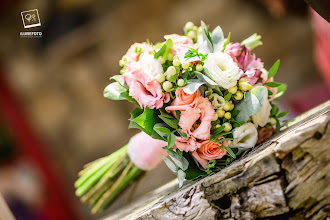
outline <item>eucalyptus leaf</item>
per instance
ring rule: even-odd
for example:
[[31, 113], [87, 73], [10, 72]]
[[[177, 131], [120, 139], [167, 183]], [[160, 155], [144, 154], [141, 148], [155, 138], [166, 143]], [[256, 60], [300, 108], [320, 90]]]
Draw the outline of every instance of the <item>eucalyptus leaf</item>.
[[177, 168], [175, 164], [169, 159], [166, 157], [161, 155], [161, 156], [165, 163], [168, 167], [173, 173], [177, 173]]
[[222, 50], [224, 43], [224, 37], [223, 32], [220, 26], [218, 26], [212, 31], [211, 38], [213, 43], [214, 51], [215, 52], [220, 52]]
[[184, 180], [185, 180], [186, 174], [184, 171], [180, 170], [178, 170], [177, 175], [179, 183], [179, 187], [182, 187]]
[[125, 81], [122, 76], [123, 75], [115, 75], [113, 76], [109, 79], [113, 79], [114, 80], [124, 87], [128, 89], [128, 86], [127, 86]]
[[110, 84], [104, 89], [104, 97], [113, 100], [126, 100], [125, 96], [122, 95], [125, 93], [127, 93], [127, 89], [121, 85], [117, 82], [114, 82]]
[[[199, 79], [202, 81], [204, 80], [206, 83], [212, 86], [218, 86], [218, 84], [213, 81], [210, 77], [210, 76], [205, 75], [199, 72], [196, 71], [194, 72], [195, 74], [198, 78]], [[208, 73], [208, 71], [205, 67], [204, 69], [205, 73]]]
[[183, 91], [188, 94], [192, 94], [199, 89], [199, 87], [206, 83], [206, 82], [199, 79], [189, 79], [186, 86], [182, 87]]
[[180, 157], [176, 152], [172, 151], [167, 151], [170, 157], [176, 165], [177, 166], [184, 171], [188, 169], [189, 164], [188, 160], [184, 157]]
[[236, 117], [235, 118], [236, 121], [242, 121], [247, 122], [250, 116], [251, 116], [257, 113], [260, 109], [263, 102], [263, 97], [268, 94], [267, 93], [267, 88], [263, 86], [257, 86], [250, 91], [245, 93], [244, 98], [240, 103], [236, 104], [236, 105], [235, 109], [240, 111]]

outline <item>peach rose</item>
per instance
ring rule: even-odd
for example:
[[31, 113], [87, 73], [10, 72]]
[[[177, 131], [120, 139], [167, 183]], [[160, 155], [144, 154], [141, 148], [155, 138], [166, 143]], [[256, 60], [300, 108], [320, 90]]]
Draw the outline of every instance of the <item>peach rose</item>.
[[193, 107], [196, 103], [196, 99], [201, 96], [199, 90], [196, 91], [192, 94], [188, 94], [184, 92], [182, 88], [177, 88], [176, 92], [176, 97], [171, 104], [171, 106], [165, 107], [166, 111], [170, 112], [171, 111], [174, 115], [175, 113], [175, 111], [178, 110], [182, 111], [187, 109], [187, 107]]
[[269, 129], [266, 128], [266, 127], [262, 127], [264, 128], [261, 128], [258, 134], [258, 139], [257, 144], [263, 143], [262, 142], [270, 137], [275, 133], [275, 129], [273, 127]]
[[[209, 160], [219, 159], [226, 155], [227, 151], [223, 148], [219, 149], [220, 146], [228, 146], [228, 142], [226, 141], [221, 142], [223, 143], [215, 143], [211, 141], [206, 140], [201, 143], [201, 147], [196, 150], [197, 151], [192, 152], [193, 157], [199, 162], [204, 169], [205, 169], [207, 165]], [[223, 139], [225, 137], [220, 137], [220, 139]]]

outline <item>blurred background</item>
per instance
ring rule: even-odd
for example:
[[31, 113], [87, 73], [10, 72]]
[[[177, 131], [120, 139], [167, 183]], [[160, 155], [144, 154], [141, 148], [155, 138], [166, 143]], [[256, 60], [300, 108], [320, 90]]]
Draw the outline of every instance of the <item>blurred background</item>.
[[[302, 0], [221, 0], [180, 0], [157, 1], [147, 0], [136, 1], [82, 0], [2, 0], [0, 6], [0, 191], [17, 219], [97, 219], [110, 213], [127, 203], [131, 189], [117, 199], [113, 206], [103, 213], [93, 216], [89, 212], [88, 206], [75, 197], [73, 183], [84, 164], [110, 153], [127, 143], [131, 136], [139, 131], [132, 129], [128, 130], [129, 113], [136, 106], [124, 101], [115, 102], [103, 98], [103, 90], [109, 82], [111, 76], [119, 73], [118, 61], [127, 50], [132, 43], [148, 40], [155, 43], [163, 40], [163, 35], [174, 33], [183, 34], [182, 27], [189, 20], [199, 25], [201, 19], [212, 28], [220, 24], [226, 37], [231, 31], [231, 40], [239, 42], [256, 32], [261, 35], [264, 45], [255, 50], [256, 55], [262, 59], [267, 70], [278, 58], [282, 61], [275, 80], [287, 84], [289, 89], [281, 101], [282, 110], [292, 109], [292, 113], [287, 117], [291, 118], [325, 101], [330, 98], [330, 68], [329, 23], [314, 12]], [[175, 178], [165, 165], [161, 164], [157, 169], [147, 174], [132, 197], [135, 198]], [[41, 26], [25, 29], [22, 22], [21, 12], [31, 9], [38, 9]], [[22, 37], [19, 32], [34, 31], [42, 32], [42, 37]]]

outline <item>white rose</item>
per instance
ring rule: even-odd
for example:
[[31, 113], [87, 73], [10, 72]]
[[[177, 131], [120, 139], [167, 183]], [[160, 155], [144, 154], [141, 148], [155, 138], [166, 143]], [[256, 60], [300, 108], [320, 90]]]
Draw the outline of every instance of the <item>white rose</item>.
[[209, 99], [213, 101], [211, 101], [213, 107], [216, 109], [222, 108], [225, 104], [226, 102], [224, 98], [216, 93], [214, 93], [210, 95]]
[[233, 130], [233, 136], [234, 140], [231, 143], [231, 147], [235, 147], [250, 148], [254, 147], [256, 145], [258, 137], [258, 133], [256, 128], [251, 122], [241, 125], [243, 126], [238, 127]]
[[263, 101], [262, 105], [260, 109], [256, 114], [252, 116], [252, 119], [255, 125], [258, 126], [264, 127], [270, 120], [270, 112], [272, 107], [271, 106], [268, 100], [268, 93], [265, 93], [264, 98], [263, 96]]
[[148, 53], [142, 53], [139, 58], [139, 62], [142, 68], [146, 74], [152, 78], [154, 78], [159, 74], [164, 74], [163, 69], [161, 64], [158, 60], [154, 58], [154, 56]]
[[239, 68], [238, 66], [228, 54], [220, 52], [215, 52], [217, 53], [209, 53], [204, 63], [204, 67], [207, 68], [211, 76], [216, 83], [222, 87], [226, 89], [227, 89], [237, 84], [237, 80], [238, 81], [240, 77]]

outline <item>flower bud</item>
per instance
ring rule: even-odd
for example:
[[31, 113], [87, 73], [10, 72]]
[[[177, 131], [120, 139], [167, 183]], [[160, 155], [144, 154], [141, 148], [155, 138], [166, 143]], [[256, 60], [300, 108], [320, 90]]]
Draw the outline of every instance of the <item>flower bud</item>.
[[216, 114], [219, 116], [217, 117], [223, 118], [225, 113], [226, 112], [222, 109], [218, 109], [216, 112]]
[[169, 68], [168, 66], [167, 73], [168, 75], [172, 76], [176, 74], [176, 70], [175, 67], [171, 66]]
[[193, 31], [189, 31], [187, 36], [192, 39], [196, 38], [196, 33]]
[[233, 94], [235, 94], [237, 91], [237, 86], [236, 85], [231, 87], [228, 89], [228, 93], [229, 92]]
[[271, 125], [275, 125], [276, 123], [276, 119], [274, 118], [270, 118], [270, 121]]
[[156, 80], [160, 83], [164, 82], [165, 80], [165, 75], [163, 74], [159, 74], [156, 76]]
[[239, 89], [243, 91], [247, 91], [251, 89], [253, 87], [247, 82], [240, 82], [239, 85]]
[[230, 119], [231, 117], [231, 113], [230, 112], [226, 112], [224, 115], [224, 116], [226, 119]]
[[201, 64], [197, 64], [196, 67], [196, 71], [201, 72], [203, 70], [203, 66]]
[[231, 104], [228, 102], [227, 101], [223, 107], [224, 110], [226, 111], [230, 111], [231, 107]]
[[180, 66], [181, 63], [180, 62], [178, 59], [174, 59], [173, 61], [173, 65], [176, 66]]
[[165, 81], [162, 86], [163, 86], [163, 89], [168, 92], [169, 92], [169, 91], [173, 86], [171, 82], [167, 81]]
[[237, 91], [234, 97], [236, 100], [241, 100], [243, 97], [243, 93], [241, 91]]
[[177, 85], [180, 87], [183, 87], [185, 83], [184, 79], [180, 79], [177, 81]]
[[167, 58], [167, 60], [172, 61], [173, 61], [174, 55], [172, 53], [168, 53]]
[[214, 127], [217, 128], [221, 127], [221, 125], [219, 124]]
[[230, 103], [231, 107], [230, 110], [231, 112], [234, 108], [236, 106], [232, 103]]
[[189, 67], [189, 63], [183, 63], [182, 65], [183, 69], [188, 69]]
[[218, 116], [219, 115], [215, 114], [213, 119], [212, 120], [212, 121], [216, 121], [218, 118]]
[[243, 82], [247, 82], [247, 79], [245, 78], [241, 78], [240, 80], [239, 78], [239, 83]]
[[232, 129], [232, 125], [229, 123], [227, 122], [222, 125], [225, 126], [224, 131], [227, 132], [231, 130]]
[[158, 60], [161, 64], [164, 64], [166, 61], [165, 57], [161, 56], [160, 57], [159, 55]]
[[190, 30], [194, 27], [194, 23], [190, 21], [186, 23], [184, 27], [184, 30], [185, 32]]

